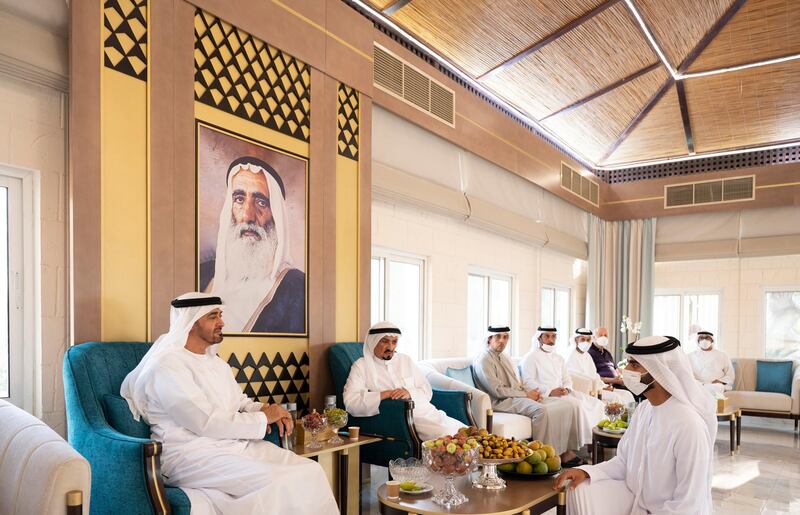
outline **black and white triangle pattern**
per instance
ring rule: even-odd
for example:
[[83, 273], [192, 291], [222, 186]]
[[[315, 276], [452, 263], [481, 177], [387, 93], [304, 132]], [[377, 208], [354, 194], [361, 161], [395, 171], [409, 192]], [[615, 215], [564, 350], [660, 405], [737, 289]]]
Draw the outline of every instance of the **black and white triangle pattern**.
[[243, 389], [243, 393], [261, 402], [281, 404], [292, 402], [297, 403], [298, 411], [303, 413], [308, 405], [309, 395], [309, 360], [307, 352], [303, 352], [298, 360], [297, 353], [291, 352], [282, 354], [278, 352], [271, 356], [263, 352], [257, 359], [249, 352], [242, 356], [232, 353], [228, 359], [228, 363], [231, 368], [237, 382]]
[[338, 111], [337, 115], [338, 135], [338, 151], [339, 155], [358, 161], [359, 139], [359, 95], [358, 91], [340, 82], [338, 92]]
[[105, 66], [135, 78], [146, 81], [147, 77], [147, 0], [105, 0], [103, 6], [103, 30], [104, 62]]

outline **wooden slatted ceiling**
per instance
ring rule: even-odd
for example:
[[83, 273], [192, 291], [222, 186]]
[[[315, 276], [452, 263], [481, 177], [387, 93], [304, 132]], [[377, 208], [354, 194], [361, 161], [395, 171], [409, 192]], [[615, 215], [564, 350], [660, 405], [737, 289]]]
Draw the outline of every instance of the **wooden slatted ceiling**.
[[598, 15], [515, 65], [485, 79], [483, 83], [539, 120], [543, 117], [633, 73], [655, 62], [657, 57], [638, 30], [633, 18], [621, 3]]
[[392, 19], [446, 56], [455, 64], [472, 76], [477, 77], [557, 30], [562, 26], [602, 3], [605, 0], [572, 0], [561, 2], [554, 2], [546, 0], [414, 0], [393, 15]]
[[372, 5], [374, 7], [379, 10], [382, 10], [388, 6], [394, 3], [396, 0], [368, 0], [368, 3]]
[[800, 138], [800, 61], [792, 61], [764, 67], [753, 68], [735, 72], [698, 78], [685, 81], [689, 112], [694, 134], [696, 151], [701, 152], [750, 146], [792, 140]]
[[673, 68], [677, 68], [683, 60], [733, 2], [733, 0], [633, 0]]
[[673, 157], [687, 154], [687, 147], [676, 89], [673, 85], [651, 111], [637, 126], [610, 157], [603, 164], [608, 165], [633, 162], [648, 159]]
[[689, 69], [690, 72], [728, 67], [746, 63], [800, 53], [800, 0], [747, 0], [743, 6], [724, 27]]
[[565, 141], [577, 148], [594, 161], [598, 162], [630, 122], [669, 77], [662, 66], [618, 88], [571, 111], [550, 118], [544, 122], [546, 126], [557, 134]]

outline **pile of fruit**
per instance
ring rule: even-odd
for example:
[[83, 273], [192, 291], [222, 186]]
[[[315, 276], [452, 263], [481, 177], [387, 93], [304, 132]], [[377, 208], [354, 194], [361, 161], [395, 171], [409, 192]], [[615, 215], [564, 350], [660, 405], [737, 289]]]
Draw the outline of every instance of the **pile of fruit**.
[[460, 432], [453, 436], [447, 436], [434, 440], [423, 441], [423, 447], [429, 449], [430, 457], [425, 463], [431, 471], [446, 475], [453, 474], [462, 475], [470, 469], [476, 458], [480, 445], [475, 438], [468, 438], [466, 434]]
[[623, 415], [625, 411], [625, 407], [621, 403], [617, 402], [611, 402], [606, 404], [604, 410], [606, 415], [611, 418], [617, 418]]
[[460, 429], [458, 434], [467, 436], [476, 440], [480, 446], [480, 457], [485, 460], [492, 459], [513, 459], [518, 460], [526, 457], [531, 453], [525, 444], [512, 438], [508, 439], [498, 435], [491, 434], [485, 429], [478, 429], [474, 427]]
[[345, 410], [338, 408], [329, 408], [324, 411], [325, 416], [329, 425], [338, 428], [344, 426], [347, 422], [347, 413]]
[[561, 459], [556, 453], [555, 448], [550, 445], [545, 445], [540, 441], [536, 440], [529, 443], [523, 441], [526, 445], [530, 452], [529, 456], [519, 463], [510, 463], [498, 466], [498, 469], [503, 472], [515, 472], [519, 474], [541, 475], [559, 471], [561, 470]]
[[608, 419], [603, 419], [597, 424], [598, 428], [611, 430], [626, 429], [628, 428], [628, 423], [621, 419], [615, 420], [617, 421], [612, 422]]

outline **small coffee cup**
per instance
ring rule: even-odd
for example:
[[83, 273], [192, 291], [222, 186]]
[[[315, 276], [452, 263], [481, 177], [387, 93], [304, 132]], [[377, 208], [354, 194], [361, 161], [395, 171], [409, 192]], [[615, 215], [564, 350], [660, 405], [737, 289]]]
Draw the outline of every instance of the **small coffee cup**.
[[352, 440], [357, 440], [359, 439], [360, 427], [358, 426], [350, 426], [348, 427], [348, 431], [349, 439]]
[[392, 499], [398, 499], [400, 494], [400, 481], [388, 481], [384, 484], [386, 485], [387, 498]]

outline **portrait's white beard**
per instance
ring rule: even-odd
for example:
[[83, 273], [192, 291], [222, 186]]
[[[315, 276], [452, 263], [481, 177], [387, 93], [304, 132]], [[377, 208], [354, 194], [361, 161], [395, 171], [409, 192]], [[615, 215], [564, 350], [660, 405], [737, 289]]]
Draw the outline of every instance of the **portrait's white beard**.
[[[226, 272], [228, 284], [244, 287], [254, 283], [263, 283], [270, 275], [273, 269], [277, 243], [277, 237], [274, 222], [269, 223], [267, 228], [251, 223], [241, 223], [237, 224], [232, 221], [229, 227], [226, 250]], [[260, 235], [258, 239], [241, 235], [246, 230], [252, 231]]]

